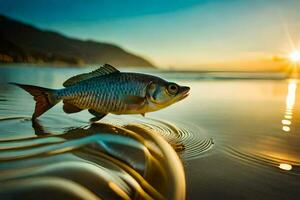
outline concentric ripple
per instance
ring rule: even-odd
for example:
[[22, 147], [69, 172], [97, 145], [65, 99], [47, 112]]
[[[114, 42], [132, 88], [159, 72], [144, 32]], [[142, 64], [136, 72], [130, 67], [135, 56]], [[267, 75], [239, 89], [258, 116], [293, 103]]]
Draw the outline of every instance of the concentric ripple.
[[164, 137], [175, 149], [183, 160], [189, 160], [197, 158], [203, 155], [213, 147], [214, 143], [213, 138], [209, 138], [206, 134], [205, 130], [204, 130], [199, 127], [195, 125], [190, 124], [181, 122], [170, 122], [156, 119], [146, 118], [133, 118], [126, 120], [114, 120], [108, 122], [113, 123], [120, 125], [133, 124], [137, 123], [144, 126], [150, 130], [158, 133]]

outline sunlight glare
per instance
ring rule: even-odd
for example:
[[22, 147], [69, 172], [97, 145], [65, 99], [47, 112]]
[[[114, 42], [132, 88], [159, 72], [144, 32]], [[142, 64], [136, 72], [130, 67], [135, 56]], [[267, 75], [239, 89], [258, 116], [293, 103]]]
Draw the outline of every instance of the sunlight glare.
[[296, 63], [300, 62], [300, 52], [299, 51], [295, 49], [296, 50], [294, 50], [289, 54], [289, 58], [291, 62]]
[[279, 168], [283, 170], [287, 170], [288, 171], [292, 169], [292, 165], [285, 163], [280, 163]]
[[284, 119], [283, 121], [282, 119], [282, 124], [285, 125], [291, 125], [291, 121], [289, 120]]
[[295, 80], [290, 80], [289, 84], [288, 85], [288, 93], [286, 99], [286, 109], [291, 111], [293, 108], [295, 104], [296, 96], [297, 85], [297, 81]]
[[288, 85], [288, 92], [286, 98], [286, 109], [284, 117], [281, 122], [282, 124], [282, 130], [285, 132], [289, 132], [291, 131], [291, 127], [290, 127], [292, 123], [291, 119], [292, 119], [293, 112], [296, 100], [297, 84], [297, 80], [293, 79], [290, 79]]
[[290, 131], [290, 127], [288, 126], [283, 126], [282, 129], [283, 131], [288, 132]]
[[284, 116], [284, 118], [288, 119], [292, 119], [292, 116], [287, 114], [287, 115]]

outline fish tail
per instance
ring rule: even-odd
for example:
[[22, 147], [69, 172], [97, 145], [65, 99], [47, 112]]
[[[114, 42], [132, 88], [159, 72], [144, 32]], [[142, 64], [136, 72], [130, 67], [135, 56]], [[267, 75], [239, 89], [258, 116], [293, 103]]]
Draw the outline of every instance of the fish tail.
[[32, 119], [35, 119], [40, 116], [51, 108], [58, 103], [61, 99], [57, 97], [56, 92], [56, 90], [46, 88], [30, 85], [21, 84], [17, 83], [9, 83], [20, 87], [29, 93], [33, 96], [35, 101], [36, 101], [35, 110], [32, 116]]

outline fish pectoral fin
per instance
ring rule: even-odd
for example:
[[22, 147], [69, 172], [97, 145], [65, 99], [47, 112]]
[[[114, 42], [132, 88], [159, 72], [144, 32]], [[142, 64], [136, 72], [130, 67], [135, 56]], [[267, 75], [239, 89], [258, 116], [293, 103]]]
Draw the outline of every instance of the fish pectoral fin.
[[90, 113], [95, 116], [97, 120], [99, 120], [106, 116], [107, 114], [108, 113], [104, 113], [98, 112], [92, 109], [88, 109], [89, 113]]
[[145, 97], [135, 96], [128, 95], [123, 98], [123, 102], [127, 104], [134, 104], [141, 105], [145, 103], [146, 99]]
[[79, 108], [74, 105], [67, 102], [63, 101], [63, 105], [64, 103], [63, 108], [64, 112], [69, 114], [72, 113], [76, 113], [81, 111], [83, 110]]

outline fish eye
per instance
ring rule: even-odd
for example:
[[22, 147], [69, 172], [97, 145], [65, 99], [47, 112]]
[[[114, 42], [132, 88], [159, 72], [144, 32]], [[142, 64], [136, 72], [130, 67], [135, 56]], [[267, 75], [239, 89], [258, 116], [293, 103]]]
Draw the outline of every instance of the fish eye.
[[174, 95], [175, 94], [178, 92], [178, 86], [175, 84], [170, 84], [168, 87], [168, 91], [169, 93]]

